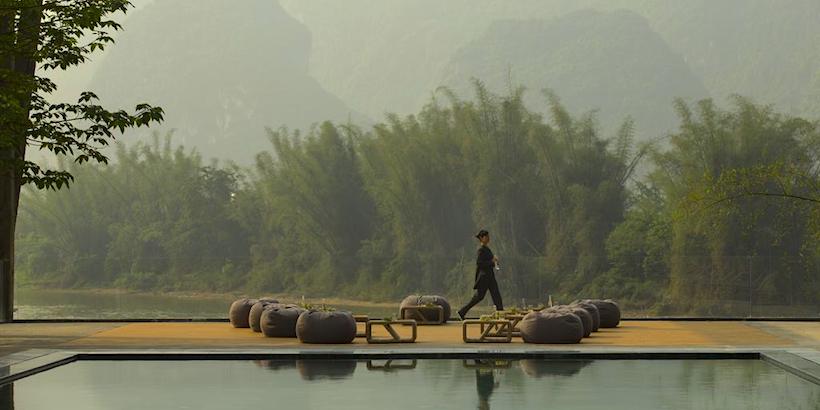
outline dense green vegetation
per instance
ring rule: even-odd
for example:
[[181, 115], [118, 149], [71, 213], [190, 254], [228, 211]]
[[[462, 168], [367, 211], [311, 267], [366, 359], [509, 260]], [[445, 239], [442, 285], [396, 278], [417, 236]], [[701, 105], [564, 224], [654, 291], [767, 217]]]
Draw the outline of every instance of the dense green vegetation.
[[[544, 95], [550, 114], [545, 118], [526, 108], [522, 89], [500, 97], [476, 82], [474, 99], [463, 100], [444, 89], [417, 114], [404, 117], [392, 115], [371, 128], [325, 123], [304, 133], [282, 129], [270, 133], [271, 151], [260, 153], [252, 169], [203, 162], [197, 153], [174, 147], [169, 138], [118, 150], [112, 165], [65, 165], [78, 179], [71, 191], [25, 193], [20, 216], [18, 268], [27, 283], [77, 287], [125, 287], [139, 289], [275, 292], [395, 300], [409, 292], [441, 293], [457, 300], [469, 293], [474, 267], [474, 232], [481, 226], [493, 232], [493, 248], [501, 260], [500, 284], [507, 299], [543, 302], [548, 293], [561, 300], [582, 296], [619, 298], [629, 309], [665, 313], [737, 314], [751, 296], [758, 305], [789, 305], [783, 313], [815, 314], [820, 286], [819, 128], [817, 123], [783, 115], [740, 98], [728, 109], [717, 108], [709, 99], [692, 106], [678, 102], [679, 126], [662, 145], [637, 145], [633, 142], [634, 124], [628, 119], [612, 137], [601, 134], [594, 114], [572, 117], [551, 92]], [[633, 170], [640, 159], [650, 171], [639, 178]]]

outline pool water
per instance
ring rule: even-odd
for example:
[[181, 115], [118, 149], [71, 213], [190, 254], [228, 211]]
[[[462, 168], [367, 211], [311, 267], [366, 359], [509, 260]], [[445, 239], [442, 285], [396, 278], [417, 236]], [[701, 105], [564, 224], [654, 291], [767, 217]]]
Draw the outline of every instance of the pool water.
[[466, 360], [425, 359], [356, 361], [334, 360], [216, 361], [79, 361], [20, 380], [2, 389], [0, 408], [20, 410], [60, 409], [64, 410], [191, 409], [562, 409], [820, 409], [820, 387], [772, 365], [758, 360], [502, 360], [498, 359]]

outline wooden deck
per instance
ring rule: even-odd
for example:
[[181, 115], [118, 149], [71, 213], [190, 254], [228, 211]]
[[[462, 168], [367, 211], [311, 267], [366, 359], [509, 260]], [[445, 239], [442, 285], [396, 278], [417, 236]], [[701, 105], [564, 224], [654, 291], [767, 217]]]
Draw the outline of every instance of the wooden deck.
[[[173, 349], [290, 348], [307, 349], [317, 346], [300, 344], [297, 339], [279, 338], [267, 338], [248, 329], [235, 329], [226, 323], [14, 323], [0, 325], [0, 356], [32, 349], [106, 350], [115, 349]], [[573, 349], [612, 347], [623, 348], [655, 347], [660, 348], [791, 348], [798, 347], [820, 350], [820, 322], [743, 322], [727, 321], [715, 322], [693, 321], [623, 321], [617, 329], [604, 329], [583, 340], [580, 345], [572, 345]], [[460, 321], [444, 325], [419, 327], [417, 340], [415, 344], [398, 345], [394, 347], [433, 348], [464, 347]], [[379, 346], [368, 345], [363, 338], [357, 338], [353, 344], [335, 346], [339, 349], [359, 349]], [[502, 350], [507, 346], [522, 346], [521, 338], [514, 338], [512, 343], [494, 345]], [[567, 345], [528, 345], [537, 348], [567, 347]]]

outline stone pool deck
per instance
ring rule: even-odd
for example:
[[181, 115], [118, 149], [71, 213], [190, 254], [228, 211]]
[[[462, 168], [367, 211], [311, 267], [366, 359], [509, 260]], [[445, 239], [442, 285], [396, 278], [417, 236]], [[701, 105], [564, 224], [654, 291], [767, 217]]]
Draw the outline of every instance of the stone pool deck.
[[[576, 345], [529, 345], [516, 338], [509, 344], [466, 344], [462, 342], [461, 323], [455, 322], [440, 326], [419, 326], [417, 343], [411, 344], [368, 345], [363, 338], [357, 338], [352, 345], [332, 345], [334, 351], [373, 349], [434, 349], [490, 347], [498, 351], [526, 347], [531, 350], [572, 349], [576, 351], [610, 349], [626, 351], [655, 348], [688, 350], [695, 349], [763, 349], [796, 349], [817, 353], [820, 363], [820, 322], [709, 321], [650, 321], [626, 320], [616, 329], [603, 329]], [[297, 339], [279, 338], [266, 338], [247, 329], [236, 329], [223, 322], [189, 323], [170, 322], [148, 323], [39, 323], [0, 324], [0, 357], [31, 350], [44, 351], [69, 350], [73, 351], [120, 350], [194, 350], [239, 349], [245, 350], [286, 349], [302, 350], [319, 349], [324, 346], [300, 344]]]
[[354, 343], [342, 345], [303, 345], [293, 338], [267, 338], [248, 329], [235, 329], [226, 322], [42, 322], [0, 324], [0, 386], [30, 375], [78, 360], [203, 359], [221, 358], [225, 359], [326, 357], [364, 358], [480, 356], [552, 357], [644, 359], [661, 358], [758, 358], [785, 369], [807, 380], [820, 384], [820, 321], [787, 322], [783, 321], [694, 321], [668, 320], [624, 320], [618, 328], [601, 330], [579, 344], [567, 345], [536, 345], [523, 343], [520, 338], [514, 338], [512, 343], [463, 344], [461, 323], [457, 321], [440, 326], [419, 326], [417, 343], [369, 345], [363, 338], [357, 338]]

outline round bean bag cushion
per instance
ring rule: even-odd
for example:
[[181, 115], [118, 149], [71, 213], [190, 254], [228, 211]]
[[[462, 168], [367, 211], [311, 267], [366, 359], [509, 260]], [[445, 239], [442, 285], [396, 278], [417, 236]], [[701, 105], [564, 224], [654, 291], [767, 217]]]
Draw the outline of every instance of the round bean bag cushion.
[[[445, 297], [434, 295], [427, 295], [423, 296], [411, 295], [404, 298], [400, 304], [400, 309], [407, 306], [423, 306], [429, 304], [437, 305], [442, 307], [444, 320], [445, 322], [450, 319], [451, 311], [451, 306]], [[439, 318], [437, 317], [429, 317], [425, 316], [426, 320], [433, 321]]]
[[355, 360], [311, 360], [301, 360], [297, 361], [297, 367], [303, 380], [309, 381], [328, 380], [340, 380], [350, 378], [356, 370], [357, 364]]
[[594, 304], [599, 310], [600, 322], [600, 328], [614, 328], [618, 326], [621, 316], [620, 308], [616, 302], [610, 299], [603, 300], [597, 299], [590, 299], [582, 301]]
[[296, 337], [296, 328], [297, 322], [300, 316], [305, 310], [295, 306], [276, 304], [270, 304], [262, 312], [260, 318], [260, 328], [262, 333], [267, 337]]
[[263, 310], [268, 306], [274, 304], [278, 304], [278, 301], [274, 299], [259, 299], [251, 308], [249, 315], [249, 325], [252, 331], [257, 332], [261, 332], [260, 325], [260, 321]]
[[592, 325], [592, 331], [597, 332], [600, 326], [600, 315], [598, 309], [594, 304], [580, 301], [576, 301], [569, 306], [577, 306], [581, 307], [586, 310], [591, 315], [593, 324]]
[[582, 322], [584, 331], [584, 337], [589, 337], [592, 331], [593, 325], [592, 320], [592, 316], [584, 309], [579, 306], [573, 305], [561, 305], [550, 308], [548, 308], [547, 311], [559, 311], [568, 312], [574, 314], [580, 318]]
[[589, 365], [593, 361], [587, 360], [551, 360], [529, 359], [524, 359], [519, 362], [522, 370], [529, 376], [537, 378], [552, 376], [574, 376], [583, 368]]
[[519, 324], [522, 340], [527, 343], [537, 343], [542, 344], [549, 343], [556, 344], [579, 343], [583, 337], [584, 331], [582, 320], [576, 315], [567, 311], [543, 311], [528, 313]]
[[249, 316], [251, 308], [258, 301], [255, 299], [246, 299], [239, 299], [232, 303], [229, 312], [229, 317], [231, 325], [236, 328], [249, 328]]
[[351, 313], [343, 311], [335, 311], [329, 312], [310, 310], [302, 313], [297, 320], [296, 329], [296, 335], [302, 343], [321, 344], [345, 344], [350, 343], [355, 339], [356, 333], [356, 323]]

